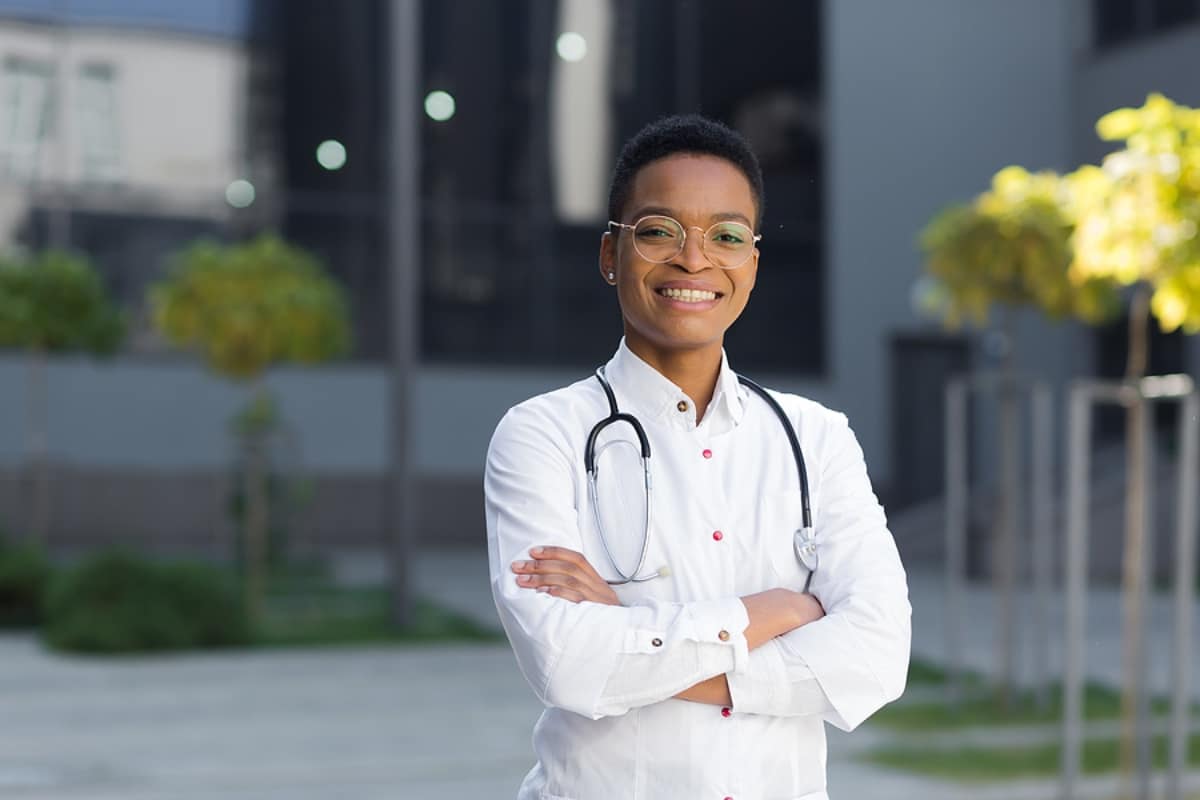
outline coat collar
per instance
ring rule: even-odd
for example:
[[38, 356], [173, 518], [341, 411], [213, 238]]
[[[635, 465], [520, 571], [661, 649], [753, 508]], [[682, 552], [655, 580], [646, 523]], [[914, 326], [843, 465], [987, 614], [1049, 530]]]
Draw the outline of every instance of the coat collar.
[[[695, 414], [691, 399], [681, 389], [628, 348], [623, 337], [617, 350], [605, 367], [605, 374], [616, 396], [620, 410], [629, 412], [687, 430], [696, 429]], [[730, 368], [726, 353], [722, 350], [721, 365], [714, 396], [700, 424], [717, 433], [730, 429], [740, 422], [744, 408], [743, 390], [738, 381], [736, 373]], [[680, 403], [686, 403], [687, 411], [680, 411]]]

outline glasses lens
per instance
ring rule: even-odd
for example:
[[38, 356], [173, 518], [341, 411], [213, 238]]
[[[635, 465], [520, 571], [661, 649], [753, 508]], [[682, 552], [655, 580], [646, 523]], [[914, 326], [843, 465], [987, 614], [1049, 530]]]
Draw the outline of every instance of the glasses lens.
[[661, 216], [648, 216], [638, 221], [633, 231], [635, 248], [642, 257], [651, 262], [665, 262], [676, 256], [683, 248], [684, 232], [680, 224], [672, 218]]
[[711, 262], [722, 268], [732, 268], [740, 266], [748, 260], [754, 248], [754, 238], [751, 229], [745, 225], [735, 222], [721, 222], [710, 227], [706, 233], [704, 245], [705, 253]]

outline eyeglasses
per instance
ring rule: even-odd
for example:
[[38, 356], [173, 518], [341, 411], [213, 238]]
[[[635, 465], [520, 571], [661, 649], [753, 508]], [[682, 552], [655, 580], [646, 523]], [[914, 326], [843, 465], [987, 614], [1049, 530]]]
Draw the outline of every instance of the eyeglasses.
[[[641, 218], [631, 225], [610, 220], [609, 226], [632, 231], [635, 251], [645, 260], [654, 263], [663, 263], [673, 259], [684, 251], [688, 229], [671, 217], [659, 215], [650, 215]], [[734, 221], [720, 221], [704, 230], [695, 225], [691, 227], [702, 231], [701, 250], [707, 260], [715, 266], [724, 269], [732, 269], [742, 266], [751, 258], [756, 244], [762, 237], [756, 234], [745, 224]]]

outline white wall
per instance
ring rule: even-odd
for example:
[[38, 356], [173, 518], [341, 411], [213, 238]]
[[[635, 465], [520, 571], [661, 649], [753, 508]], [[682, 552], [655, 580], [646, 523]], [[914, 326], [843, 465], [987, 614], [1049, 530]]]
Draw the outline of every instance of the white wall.
[[1072, 133], [1073, 153], [1080, 162], [1098, 163], [1105, 154], [1115, 149], [1114, 144], [1100, 141], [1095, 132], [1095, 123], [1104, 113], [1123, 106], [1141, 106], [1150, 92], [1158, 92], [1186, 105], [1200, 108], [1200, 24], [1183, 27], [1096, 54], [1084, 49], [1078, 55], [1078, 72]]
[[[74, 357], [52, 359], [48, 372], [49, 445], [52, 455], [78, 465], [177, 469], [225, 467], [232, 457], [227, 420], [246, 402], [246, 389], [217, 379], [186, 359], [118, 359], [100, 362]], [[412, 448], [416, 467], [424, 475], [452, 477], [480, 475], [492, 430], [508, 408], [526, 398], [587, 376], [588, 371], [563, 372], [505, 368], [426, 367], [419, 369], [416, 385]], [[379, 472], [387, 467], [389, 422], [387, 377], [383, 367], [342, 365], [312, 369], [292, 368], [273, 371], [267, 383], [280, 400], [284, 417], [301, 433], [305, 466], [327, 472]], [[0, 355], [0, 466], [16, 464], [25, 452], [28, 367], [23, 357], [9, 353]]]
[[[916, 324], [909, 306], [909, 290], [921, 267], [914, 241], [919, 230], [940, 207], [984, 190], [992, 173], [1011, 163], [1033, 168], [1062, 168], [1069, 164], [1070, 16], [1067, 3], [1032, 0], [965, 2], [958, 0], [831, 0], [826, 3], [826, 100], [828, 104], [827, 158], [830, 332], [832, 373], [831, 396], [848, 415], [863, 444], [874, 477], [879, 484], [889, 479], [887, 334]], [[1035, 372], [1058, 373], [1070, 359], [1072, 333], [1034, 321], [1023, 332], [1025, 363]]]
[[[123, 171], [119, 182], [142, 189], [172, 194], [215, 193], [216, 202], [223, 202], [224, 187], [239, 174], [243, 152], [241, 121], [247, 59], [244, 46], [238, 41], [151, 30], [73, 27], [60, 34], [58, 27], [0, 19], [0, 58], [19, 57], [59, 67], [68, 79], [61, 84], [66, 93], [56, 111], [65, 116], [51, 127], [55, 135], [68, 132], [65, 180], [74, 184], [83, 179], [77, 103], [78, 78], [82, 65], [97, 63], [111, 66], [115, 76], [117, 123]], [[40, 175], [47, 180], [57, 176], [54, 141], [43, 143]]]

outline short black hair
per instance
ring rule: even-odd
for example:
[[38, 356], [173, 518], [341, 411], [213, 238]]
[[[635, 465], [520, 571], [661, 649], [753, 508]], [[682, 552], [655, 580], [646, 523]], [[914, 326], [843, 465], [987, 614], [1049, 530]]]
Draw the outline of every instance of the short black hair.
[[628, 200], [634, 178], [641, 169], [650, 163], [675, 154], [711, 155], [728, 161], [740, 170], [748, 180], [756, 206], [755, 229], [761, 225], [765, 208], [765, 194], [761, 168], [753, 149], [742, 135], [720, 122], [697, 114], [688, 114], [665, 117], [647, 125], [625, 143], [616, 162], [609, 190], [609, 219], [620, 222], [624, 206]]

